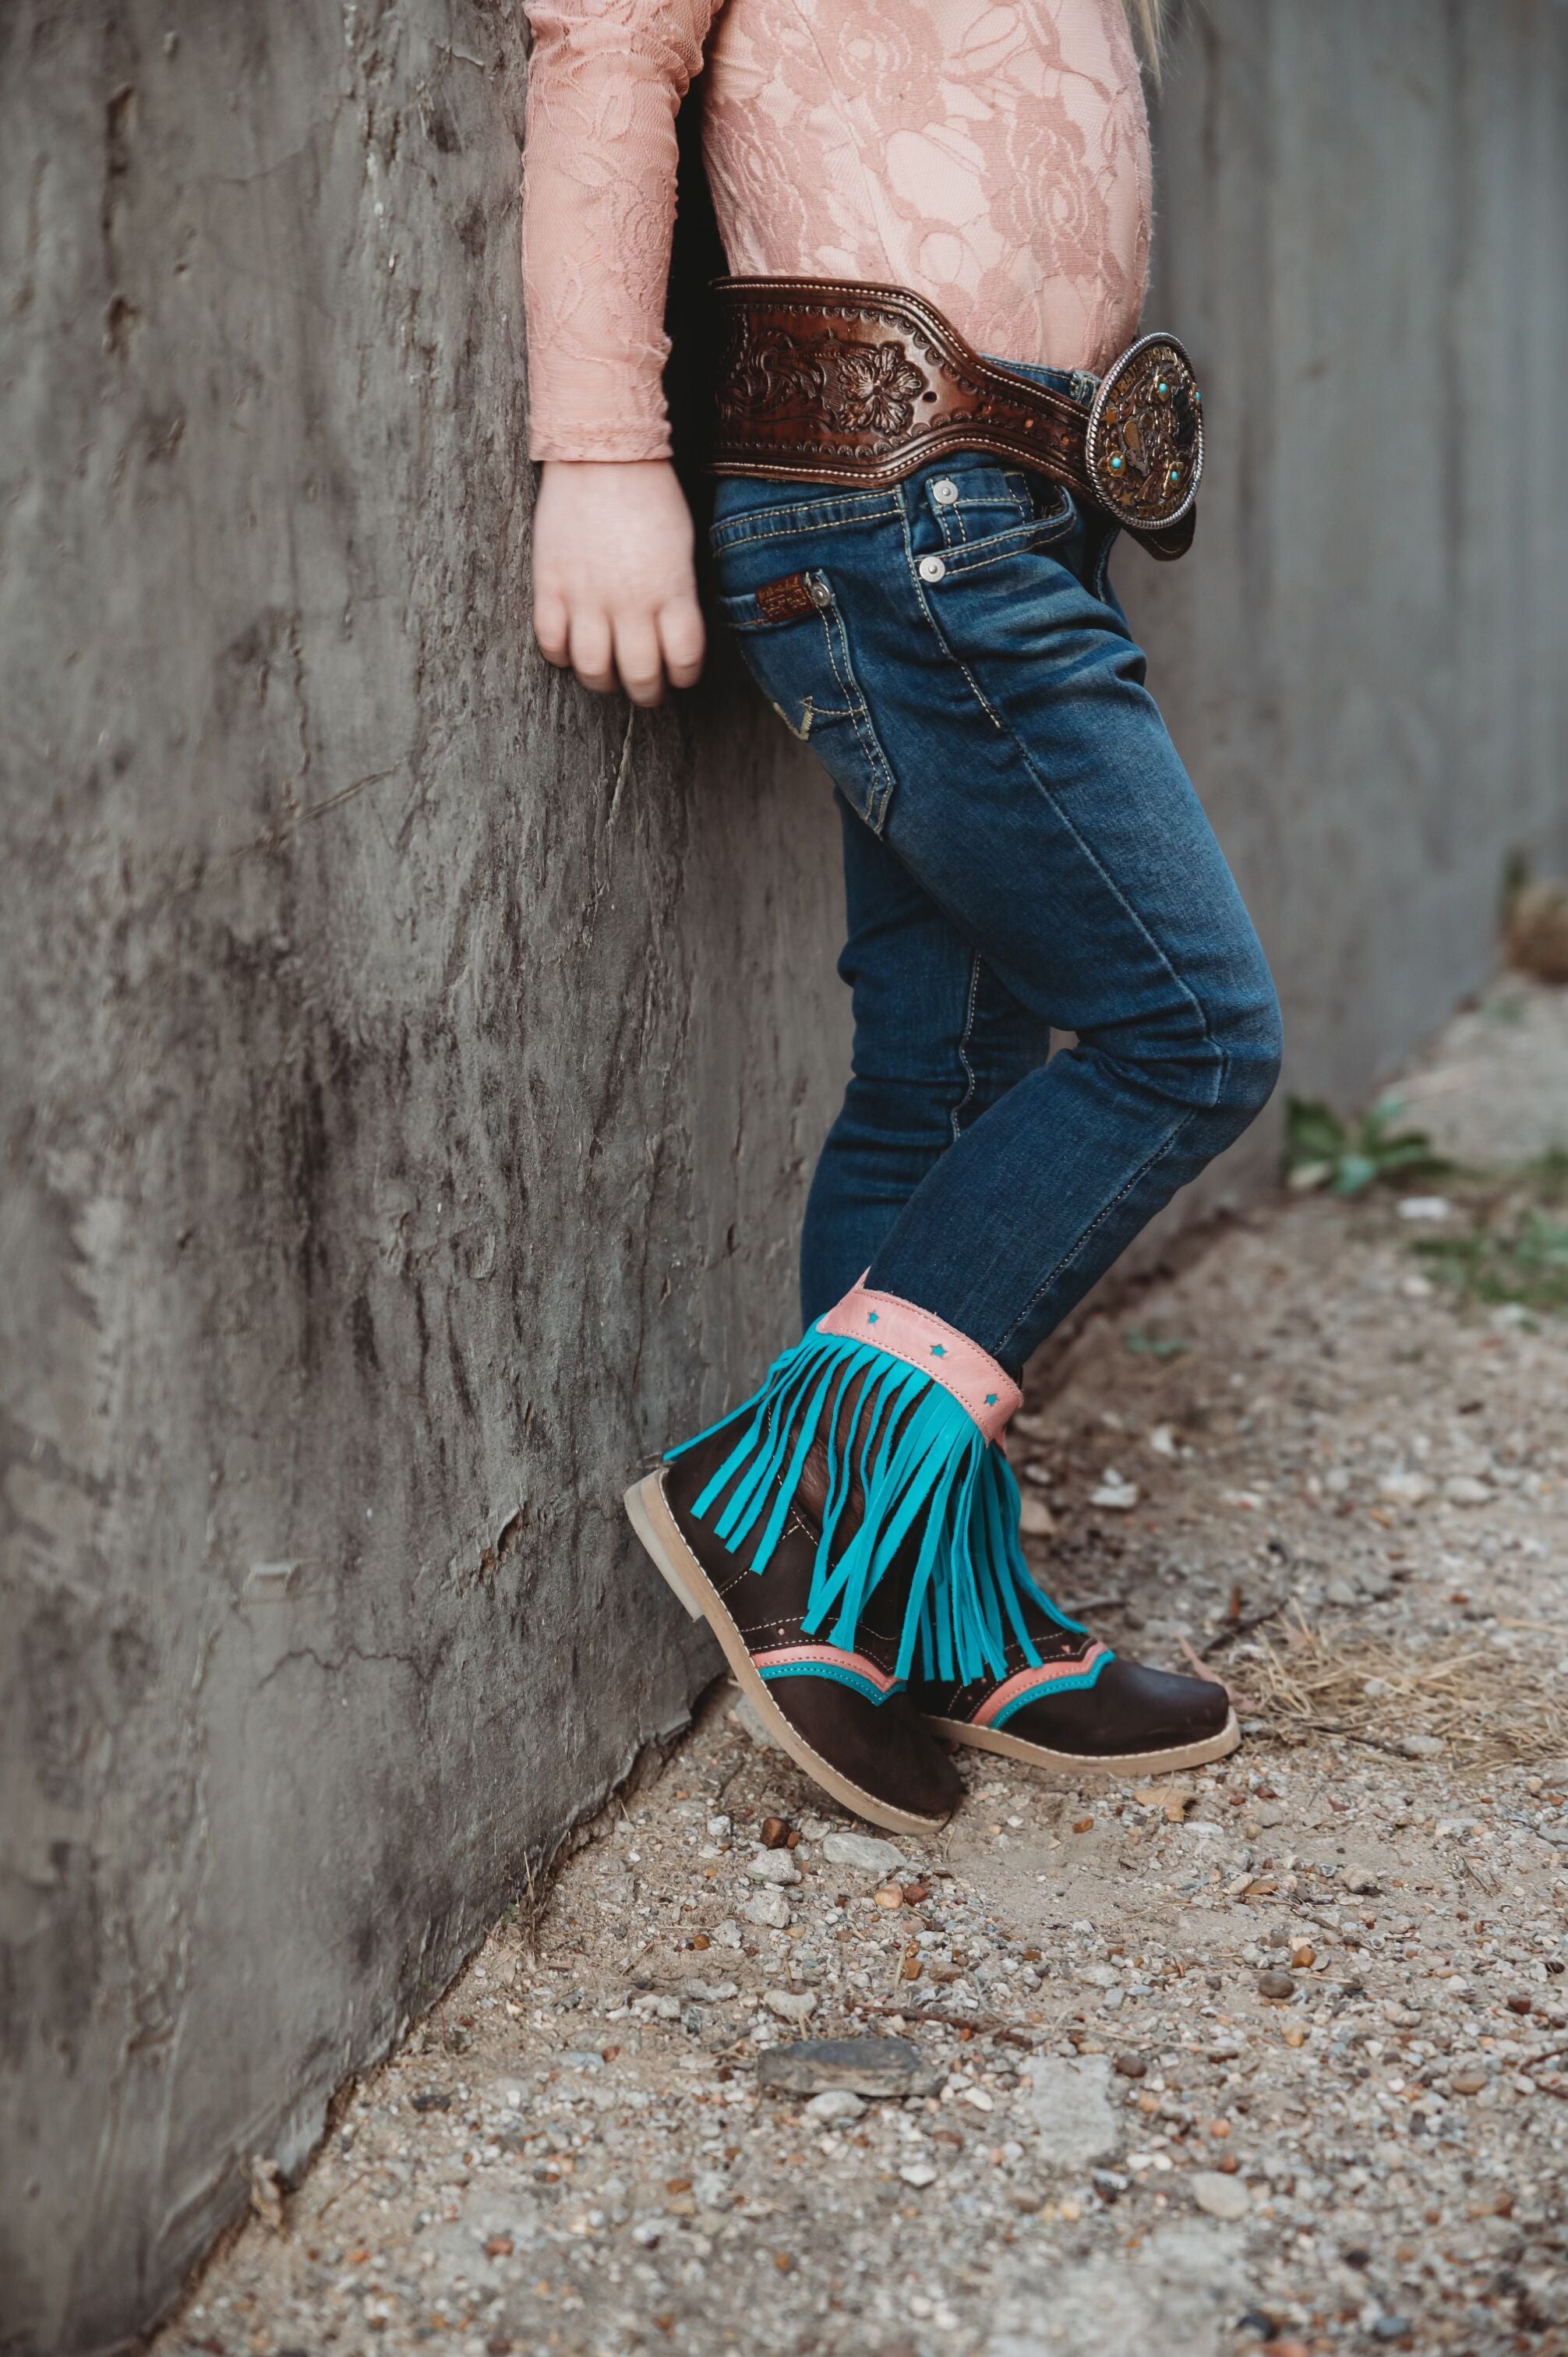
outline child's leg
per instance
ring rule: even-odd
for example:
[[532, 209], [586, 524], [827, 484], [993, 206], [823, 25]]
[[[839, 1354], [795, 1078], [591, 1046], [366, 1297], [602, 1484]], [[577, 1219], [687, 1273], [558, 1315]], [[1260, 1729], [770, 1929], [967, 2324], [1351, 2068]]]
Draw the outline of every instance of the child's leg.
[[877, 1255], [911, 1195], [948, 1148], [1015, 1084], [1046, 1061], [1050, 1036], [1049, 1023], [1019, 1005], [890, 849], [841, 796], [848, 939], [838, 969], [854, 994], [854, 1036], [852, 1075], [843, 1106], [824, 1144], [812, 1181], [801, 1238], [802, 1319], [808, 1327], [841, 1299]]
[[[910, 482], [908, 545], [891, 568], [869, 534], [834, 550], [835, 581], [870, 718], [895, 783], [883, 809], [880, 843], [1040, 1039], [1047, 1023], [1078, 1035], [1076, 1048], [1020, 1074], [930, 1163], [874, 1257], [869, 1283], [933, 1311], [1015, 1371], [1169, 1197], [1243, 1130], [1271, 1092], [1279, 1065], [1279, 1016], [1273, 986], [1250, 918], [1153, 699], [1120, 608], [1097, 579], [1098, 539], [1079, 524], [1054, 546], [995, 558], [942, 541], [955, 508], [923, 508], [917, 477]], [[860, 959], [856, 996], [896, 1009], [904, 985], [897, 942], [874, 935]], [[919, 570], [926, 544], [950, 551], [935, 581]]]

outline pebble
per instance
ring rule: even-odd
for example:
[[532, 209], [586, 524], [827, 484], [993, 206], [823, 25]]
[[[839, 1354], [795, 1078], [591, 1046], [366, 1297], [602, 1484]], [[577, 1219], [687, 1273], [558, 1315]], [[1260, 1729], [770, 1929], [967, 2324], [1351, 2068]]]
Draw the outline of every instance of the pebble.
[[921, 2162], [905, 2164], [898, 2171], [899, 2178], [907, 2184], [918, 2190], [923, 2190], [936, 2181], [938, 2172], [931, 2165]]
[[1023, 2065], [1022, 2079], [1027, 2110], [1039, 2139], [1041, 2159], [1062, 2169], [1084, 2168], [1117, 2158], [1124, 2143], [1123, 2115], [1112, 2098], [1111, 2059], [1103, 2055], [1071, 2058], [1036, 2056]]
[[1195, 2204], [1208, 2215], [1226, 2222], [1237, 2222], [1249, 2214], [1251, 2208], [1251, 2196], [1239, 2175], [1227, 2175], [1218, 2171], [1202, 2170], [1190, 2173], [1187, 2181]]
[[1422, 1734], [1409, 1734], [1401, 1738], [1398, 1749], [1404, 1757], [1416, 1760], [1432, 1760], [1443, 1756], [1445, 1748], [1442, 1738], [1434, 1736]]
[[817, 2009], [817, 1995], [811, 1990], [771, 1989], [765, 1993], [764, 2003], [768, 2009], [779, 2018], [793, 2023], [803, 2023]]
[[1032, 1494], [1026, 1494], [1022, 1501], [1020, 1513], [1020, 1530], [1026, 1537], [1048, 1538], [1056, 1534], [1057, 1528], [1056, 1518], [1043, 1500]]
[[745, 1871], [747, 1877], [756, 1881], [775, 1886], [791, 1886], [800, 1883], [801, 1878], [789, 1851], [781, 1849], [762, 1849], [746, 1864]]
[[863, 2038], [803, 2040], [770, 2049], [758, 2059], [758, 2085], [774, 2092], [812, 2095], [831, 2090], [844, 2090], [860, 2095], [883, 2098], [936, 2094], [948, 2074], [940, 2066], [929, 2063], [913, 2042], [900, 2038]]
[[908, 1859], [894, 1843], [877, 1836], [859, 1832], [835, 1832], [828, 1835], [822, 1844], [822, 1857], [827, 1863], [869, 1872], [890, 1873], [908, 1868]]
[[1136, 1484], [1125, 1480], [1112, 1469], [1106, 1469], [1099, 1483], [1090, 1493], [1090, 1504], [1112, 1512], [1131, 1512], [1139, 1504], [1140, 1492]]
[[1474, 1476], [1451, 1476], [1443, 1484], [1443, 1495], [1451, 1503], [1465, 1507], [1484, 1505], [1491, 1501], [1495, 1494], [1489, 1484]]
[[1144, 2058], [1135, 2053], [1124, 2052], [1114, 2057], [1113, 2067], [1117, 2073], [1131, 2080], [1142, 2079], [1145, 2074], [1147, 2067]]
[[765, 1889], [758, 1891], [746, 1902], [744, 1911], [748, 1921], [760, 1927], [777, 1930], [786, 1930], [791, 1920], [791, 1908], [782, 1890]]
[[1135, 1788], [1133, 1798], [1144, 1806], [1159, 1809], [1170, 1823], [1185, 1823], [1186, 1813], [1197, 1798], [1196, 1787], [1171, 1778], [1159, 1782]]
[[1295, 1995], [1296, 1985], [1289, 1972], [1277, 1969], [1263, 1971], [1259, 1976], [1257, 1986], [1259, 1995], [1272, 2000], [1289, 1999]]
[[867, 2107], [865, 2101], [847, 2087], [828, 2088], [812, 2098], [804, 2105], [805, 2112], [813, 2118], [823, 2123], [852, 2123], [862, 2117]]
[[1468, 2096], [1479, 2093], [1487, 2084], [1487, 2074], [1479, 2069], [1466, 2068], [1454, 2072], [1449, 2079], [1449, 2085], [1454, 2093]]
[[1341, 1878], [1344, 1889], [1353, 1894], [1368, 1896], [1379, 1894], [1378, 1878], [1370, 1868], [1348, 1867]]
[[782, 1752], [782, 1747], [762, 1721], [748, 1697], [741, 1694], [731, 1707], [728, 1716], [731, 1723], [761, 1749]]

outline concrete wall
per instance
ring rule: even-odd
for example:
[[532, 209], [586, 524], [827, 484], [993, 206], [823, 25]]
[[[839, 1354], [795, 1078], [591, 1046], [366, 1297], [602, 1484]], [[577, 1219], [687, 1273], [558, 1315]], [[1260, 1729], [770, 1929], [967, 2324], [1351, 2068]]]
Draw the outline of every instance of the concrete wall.
[[[243, 2192], [250, 2155], [302, 2156], [332, 2088], [441, 1983], [534, 1859], [684, 1706], [714, 1659], [630, 1558], [617, 1497], [635, 1457], [725, 1394], [790, 1321], [793, 1222], [842, 1056], [832, 833], [822, 781], [722, 662], [701, 695], [650, 718], [564, 687], [526, 648], [527, 512], [513, 195], [522, 59], [510, 6], [477, 0], [237, 8], [220, 0], [16, 0], [0, 16], [0, 689], [5, 783], [0, 869], [3, 1411], [0, 1982], [8, 2194], [0, 2210], [0, 2345], [36, 2352], [110, 2346], [156, 2309]], [[1216, 0], [1182, 41], [1163, 125], [1165, 296], [1209, 376], [1215, 455], [1197, 555], [1168, 576], [1122, 564], [1172, 716], [1262, 917], [1290, 1003], [1298, 1080], [1351, 1094], [1429, 1027], [1484, 964], [1504, 847], [1563, 845], [1563, 476], [1554, 460], [1568, 287], [1563, 142], [1568, 12], [1546, 0]]]
[[636, 1465], [789, 1337], [795, 1215], [832, 1088], [837, 837], [820, 773], [731, 673], [694, 705], [643, 716], [564, 684], [530, 652], [524, 589], [530, 506], [515, 246], [521, 49], [509, 9], [468, 5], [42, 5], [1, 11], [5, 841], [0, 852], [5, 1355], [0, 2033], [9, 2078], [0, 2225], [0, 2345], [42, 2351], [110, 2344], [165, 2299], [243, 2194], [248, 2156], [302, 2157], [337, 2083], [445, 1981], [535, 1861], [719, 1664], [629, 1545], [618, 1495]]
[[[1195, 552], [1177, 567], [1122, 564], [1121, 588], [1153, 651], [1155, 684], [1243, 882], [1283, 988], [1292, 1086], [1349, 1104], [1363, 1097], [1489, 968], [1504, 859], [1517, 848], [1548, 873], [1568, 869], [1568, 476], [1560, 460], [1568, 361], [1568, 5], [1541, 0], [1187, 0], [1157, 120], [1157, 277], [1147, 317], [1184, 335], [1204, 377], [1210, 454]], [[1262, 1125], [1223, 1176], [1232, 1182], [1273, 1146]]]

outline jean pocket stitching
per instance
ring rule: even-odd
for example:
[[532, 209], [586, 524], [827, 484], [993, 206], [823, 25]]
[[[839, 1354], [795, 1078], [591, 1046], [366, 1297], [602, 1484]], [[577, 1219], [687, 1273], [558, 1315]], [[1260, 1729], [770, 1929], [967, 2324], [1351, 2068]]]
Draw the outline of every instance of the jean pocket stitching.
[[1004, 547], [993, 549], [987, 554], [949, 563], [948, 571], [950, 577], [959, 578], [1003, 562], [1020, 554], [1047, 553], [1062, 534], [1055, 534], [1043, 539], [1022, 537]]
[[983, 539], [967, 542], [954, 551], [950, 569], [962, 571], [999, 560], [1019, 550], [1045, 547], [1067, 534], [1077, 519], [1070, 497], [1064, 509], [1048, 516], [1035, 516], [1025, 522]]
[[895, 493], [882, 491], [846, 495], [845, 500], [817, 502], [808, 507], [781, 506], [754, 511], [744, 516], [710, 525], [708, 534], [710, 551], [715, 554], [758, 541], [846, 529], [857, 529], [885, 522], [898, 511]]
[[877, 736], [865, 698], [854, 672], [844, 626], [836, 597], [822, 613], [830, 662], [841, 692], [846, 696], [861, 750], [874, 782], [866, 819], [874, 833], [880, 834], [893, 787], [892, 773]]
[[[840, 702], [832, 705], [797, 690], [791, 700], [800, 710], [799, 723], [759, 680], [768, 702], [798, 742], [810, 742], [818, 723], [848, 721], [853, 726], [864, 777], [865, 807], [861, 813], [874, 832], [880, 833], [896, 780], [875, 728], [864, 690], [855, 675], [840, 605], [830, 576], [818, 566], [807, 576], [827, 591], [826, 601], [814, 604], [814, 615], [822, 629], [823, 651]], [[804, 629], [810, 617], [801, 615], [774, 619], [736, 615], [732, 609], [756, 598], [756, 590], [722, 594], [725, 624], [739, 638], [763, 638]], [[861, 791], [851, 797], [859, 810]]]

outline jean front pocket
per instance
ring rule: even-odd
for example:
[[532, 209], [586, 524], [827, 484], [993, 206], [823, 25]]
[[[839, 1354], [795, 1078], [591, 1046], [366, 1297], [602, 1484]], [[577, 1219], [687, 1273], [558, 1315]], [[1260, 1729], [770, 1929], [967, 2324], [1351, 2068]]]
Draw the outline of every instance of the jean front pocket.
[[877, 737], [853, 665], [848, 634], [831, 578], [822, 568], [789, 573], [717, 601], [749, 670], [791, 733], [809, 745], [860, 814], [877, 833], [882, 829], [894, 786], [893, 773]]
[[940, 552], [944, 572], [974, 571], [1015, 557], [1052, 549], [1070, 536], [1080, 518], [1072, 495], [1064, 485], [1041, 476], [986, 467], [937, 476], [924, 483], [925, 499], [917, 512], [912, 545], [916, 559]]

